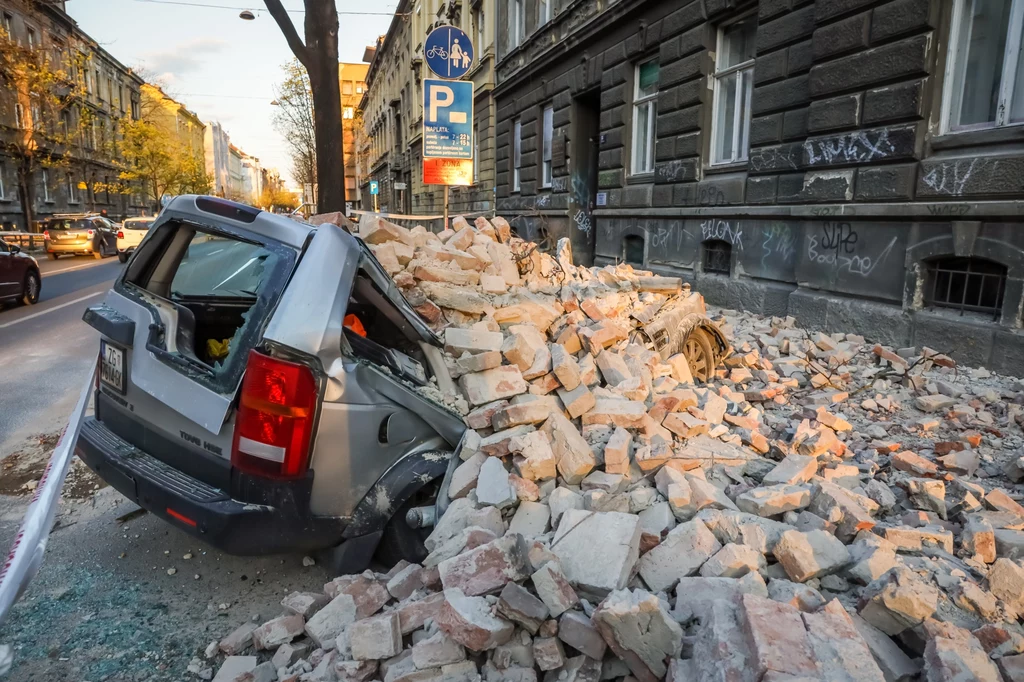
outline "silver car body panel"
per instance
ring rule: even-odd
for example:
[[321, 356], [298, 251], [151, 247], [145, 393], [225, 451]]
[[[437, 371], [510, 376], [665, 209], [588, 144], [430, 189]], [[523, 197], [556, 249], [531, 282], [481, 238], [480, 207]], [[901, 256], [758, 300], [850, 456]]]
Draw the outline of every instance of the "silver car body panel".
[[165, 216], [174, 217], [201, 225], [206, 224], [211, 225], [226, 224], [287, 245], [297, 249], [302, 249], [310, 233], [316, 229], [310, 225], [296, 221], [284, 216], [261, 211], [252, 222], [241, 221], [204, 211], [195, 204], [197, 199], [210, 199], [210, 197], [201, 197], [194, 195], [182, 195], [171, 200], [149, 231], [163, 223]]
[[323, 224], [316, 230], [264, 334], [264, 339], [318, 359], [326, 376], [326, 387], [311, 458], [311, 467], [315, 472], [311, 501], [312, 514], [350, 516], [369, 489], [392, 464], [409, 453], [439, 449], [452, 450], [464, 429], [461, 419], [410, 389], [392, 375], [345, 354], [344, 319], [355, 279], [361, 267], [423, 340], [439, 344], [435, 336], [412, 309], [368, 250], [354, 237], [335, 225]]
[[[174, 368], [160, 361], [146, 346], [153, 318], [150, 310], [112, 290], [104, 298], [104, 304], [136, 322], [132, 349], [125, 349], [125, 363], [128, 370], [126, 380], [127, 389], [125, 397], [136, 413], [153, 417], [161, 414], [161, 419], [148, 420], [150, 426], [177, 440], [181, 430], [194, 431], [194, 424], [206, 430], [205, 436], [212, 438], [222, 433], [222, 429], [235, 394], [226, 395], [216, 392], [197, 383]], [[160, 313], [162, 323], [170, 330], [176, 329], [177, 319], [176, 311], [170, 310], [155, 297], [146, 296]], [[186, 419], [180, 423], [167, 419], [166, 406]], [[230, 432], [220, 444], [225, 455], [230, 455]], [[167, 333], [168, 351], [173, 352], [174, 333]]]

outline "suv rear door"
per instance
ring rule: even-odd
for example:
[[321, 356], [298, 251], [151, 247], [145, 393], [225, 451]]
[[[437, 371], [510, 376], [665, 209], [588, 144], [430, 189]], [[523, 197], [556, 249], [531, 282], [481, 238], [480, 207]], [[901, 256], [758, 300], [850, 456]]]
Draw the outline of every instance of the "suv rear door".
[[225, 489], [228, 485], [233, 418], [232, 406], [250, 350], [255, 347], [299, 257], [299, 249], [228, 224], [201, 224], [173, 217], [159, 221], [103, 304], [90, 309], [85, 319], [101, 331], [100, 376], [97, 416], [112, 432], [157, 458], [200, 480]]

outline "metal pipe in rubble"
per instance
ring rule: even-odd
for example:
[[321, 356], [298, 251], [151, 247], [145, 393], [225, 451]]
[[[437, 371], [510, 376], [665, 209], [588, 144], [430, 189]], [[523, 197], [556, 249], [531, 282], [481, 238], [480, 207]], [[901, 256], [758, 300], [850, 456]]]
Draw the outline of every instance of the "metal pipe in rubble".
[[405, 521], [409, 527], [415, 529], [433, 527], [436, 521], [435, 506], [427, 506], [411, 508], [407, 512]]

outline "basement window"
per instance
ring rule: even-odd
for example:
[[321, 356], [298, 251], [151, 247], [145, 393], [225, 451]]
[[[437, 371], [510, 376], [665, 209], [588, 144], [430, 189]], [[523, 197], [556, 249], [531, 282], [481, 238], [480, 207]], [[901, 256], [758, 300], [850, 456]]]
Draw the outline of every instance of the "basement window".
[[728, 276], [731, 274], [731, 244], [723, 240], [710, 240], [703, 243], [703, 273], [722, 274]]
[[644, 265], [645, 240], [642, 236], [634, 235], [628, 235], [623, 240], [623, 261], [632, 265]]
[[992, 314], [997, 320], [1001, 313], [1007, 278], [1007, 268], [1001, 264], [978, 258], [947, 257], [933, 260], [926, 264], [927, 281], [926, 288], [926, 305], [958, 310], [962, 316], [965, 311]]

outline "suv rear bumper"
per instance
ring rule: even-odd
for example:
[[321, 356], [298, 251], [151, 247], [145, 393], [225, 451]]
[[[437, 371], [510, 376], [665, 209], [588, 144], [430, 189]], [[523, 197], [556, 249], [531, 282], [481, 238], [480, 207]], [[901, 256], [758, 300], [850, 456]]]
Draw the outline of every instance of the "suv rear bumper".
[[241, 555], [259, 555], [296, 551], [311, 551], [340, 543], [345, 524], [337, 518], [303, 516], [300, 510], [245, 503], [231, 498], [228, 493], [187, 475], [150, 455], [122, 439], [93, 417], [83, 421], [75, 452], [97, 475], [135, 503], [164, 520], [230, 554]]
[[45, 247], [47, 252], [61, 254], [92, 254], [95, 250], [92, 242], [72, 244], [59, 244], [51, 242], [46, 242]]

